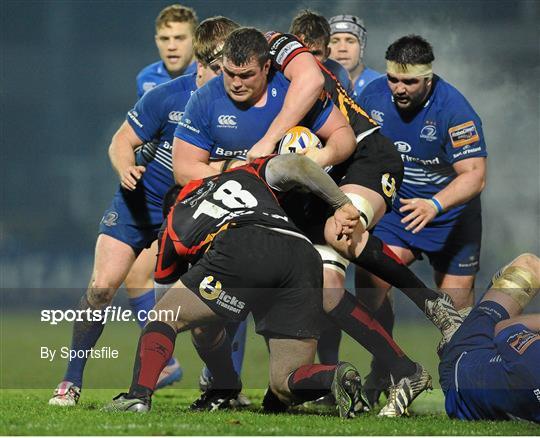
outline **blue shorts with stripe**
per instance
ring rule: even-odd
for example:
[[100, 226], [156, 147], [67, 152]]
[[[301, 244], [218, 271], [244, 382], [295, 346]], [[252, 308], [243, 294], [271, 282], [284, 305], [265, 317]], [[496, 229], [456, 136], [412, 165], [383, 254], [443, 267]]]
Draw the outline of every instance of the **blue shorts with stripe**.
[[540, 422], [540, 335], [521, 324], [513, 324], [494, 336], [495, 325], [509, 316], [499, 303], [486, 301], [478, 304], [466, 319], [442, 353], [442, 359], [439, 366], [440, 382], [445, 395], [445, 407], [449, 417], [467, 420], [492, 419], [494, 420], [518, 418]]
[[163, 220], [162, 210], [161, 206], [147, 201], [144, 193], [144, 189], [141, 184], [135, 191], [129, 191], [122, 188], [118, 189], [114, 196], [111, 204], [102, 217], [99, 227], [99, 233], [108, 235], [131, 246], [136, 252], [140, 252], [142, 249], [150, 247], [153, 241], [157, 239], [158, 233], [162, 224]]
[[374, 230], [373, 234], [382, 240], [388, 245], [404, 248], [411, 250], [417, 259], [422, 259], [422, 254], [426, 255], [434, 269], [439, 272], [455, 275], [474, 275], [479, 269], [479, 263], [481, 244], [482, 224], [480, 211], [465, 215], [447, 224], [428, 225], [417, 234], [405, 230], [406, 224], [401, 223], [402, 216], [392, 210], [378, 222]]

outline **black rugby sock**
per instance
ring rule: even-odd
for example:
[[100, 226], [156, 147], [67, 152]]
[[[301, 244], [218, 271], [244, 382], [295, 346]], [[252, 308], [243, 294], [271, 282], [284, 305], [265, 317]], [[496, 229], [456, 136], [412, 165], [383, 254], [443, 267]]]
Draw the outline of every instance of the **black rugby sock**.
[[339, 349], [341, 338], [341, 329], [338, 327], [333, 325], [322, 331], [317, 346], [317, 351], [320, 363], [327, 365], [337, 365], [339, 358]]
[[170, 359], [173, 353], [177, 334], [175, 330], [167, 324], [159, 321], [154, 321], [147, 324], [141, 333], [135, 358], [135, 363], [132, 382], [129, 392], [129, 396], [138, 398], [151, 396], [155, 388], [159, 375]]
[[212, 385], [212, 389], [236, 389], [240, 386], [239, 377], [235, 370], [231, 355], [231, 342], [225, 330], [223, 330], [221, 337], [218, 342], [209, 348], [197, 345], [194, 341], [194, 345], [201, 359], [211, 373], [213, 378]]
[[386, 296], [383, 302], [379, 308], [374, 312], [373, 316], [392, 337], [394, 322], [395, 317], [393, 309], [392, 304], [388, 296]]
[[355, 259], [350, 261], [365, 269], [405, 293], [420, 309], [423, 313], [425, 310], [425, 300], [433, 300], [439, 298], [440, 294], [428, 288], [391, 250], [387, 245], [378, 238], [370, 234], [365, 247], [360, 255]]
[[366, 349], [385, 367], [390, 371], [395, 381], [399, 381], [401, 378], [414, 373], [416, 369], [415, 363], [409, 359], [393, 339], [384, 329], [376, 319], [349, 293], [345, 292], [342, 299], [334, 309], [327, 314], [329, 315], [339, 327]]
[[306, 401], [315, 400], [327, 394], [331, 391], [331, 387], [335, 372], [336, 365], [326, 365], [314, 364], [312, 365], [305, 365], [298, 368], [288, 377], [288, 387], [296, 403], [302, 403]]

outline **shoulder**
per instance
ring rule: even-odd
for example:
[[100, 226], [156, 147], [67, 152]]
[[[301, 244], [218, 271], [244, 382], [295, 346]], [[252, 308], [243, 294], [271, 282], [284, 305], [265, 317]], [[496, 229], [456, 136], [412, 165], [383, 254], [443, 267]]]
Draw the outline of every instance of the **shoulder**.
[[155, 74], [159, 73], [160, 69], [163, 69], [163, 63], [160, 59], [160, 61], [155, 62], [148, 65], [141, 69], [137, 75], [137, 80], [143, 80], [149, 76], [153, 74]]
[[434, 93], [435, 101], [438, 107], [443, 110], [450, 116], [455, 113], [472, 112], [476, 117], [477, 115], [472, 106], [461, 92], [443, 79], [437, 76]]
[[365, 86], [361, 92], [360, 97], [364, 99], [373, 98], [379, 99], [384, 96], [389, 94], [390, 92], [387, 82], [386, 77], [380, 76], [375, 79]]
[[365, 67], [364, 72], [366, 78], [370, 80], [373, 80], [383, 76], [381, 73], [375, 70], [368, 67]]

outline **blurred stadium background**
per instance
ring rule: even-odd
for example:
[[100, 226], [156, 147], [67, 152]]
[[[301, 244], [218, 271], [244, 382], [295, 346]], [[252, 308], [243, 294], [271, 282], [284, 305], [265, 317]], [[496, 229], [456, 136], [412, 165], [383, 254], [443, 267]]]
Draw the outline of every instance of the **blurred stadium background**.
[[[16, 312], [26, 308], [74, 306], [89, 278], [98, 223], [118, 183], [107, 156], [109, 140], [136, 100], [135, 75], [144, 66], [158, 59], [153, 39], [155, 17], [162, 8], [173, 1], [22, 1], [4, 0], [0, 3], [1, 65], [0, 121], [1, 159], [0, 285], [2, 289], [2, 311]], [[484, 232], [480, 274], [477, 283], [480, 291], [496, 269], [522, 251], [540, 253], [540, 125], [538, 79], [540, 75], [540, 3], [533, 1], [404, 1], [392, 0], [366, 1], [282, 1], [236, 0], [199, 2], [188, 0], [180, 2], [196, 9], [200, 19], [220, 14], [264, 30], [287, 30], [293, 15], [305, 7], [329, 16], [346, 13], [362, 16], [368, 29], [365, 63], [383, 73], [385, 47], [404, 34], [419, 33], [433, 44], [436, 58], [434, 69], [467, 97], [482, 119], [489, 152], [488, 184], [483, 196]], [[396, 293], [399, 321], [407, 326], [419, 313]], [[432, 285], [429, 267], [418, 263], [415, 270]], [[29, 336], [42, 328], [39, 324], [29, 324]], [[12, 316], [3, 326], [15, 328], [18, 321]], [[68, 342], [67, 325], [61, 342]], [[435, 354], [430, 342], [429, 355]]]

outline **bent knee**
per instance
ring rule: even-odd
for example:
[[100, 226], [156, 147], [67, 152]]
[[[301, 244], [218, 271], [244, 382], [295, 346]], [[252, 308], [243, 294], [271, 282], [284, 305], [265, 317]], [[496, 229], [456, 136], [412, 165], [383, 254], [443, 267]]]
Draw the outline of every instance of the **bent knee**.
[[534, 254], [530, 253], [523, 253], [514, 260], [510, 265], [511, 266], [521, 267], [528, 270], [537, 277], [540, 277], [540, 258]]
[[87, 292], [87, 297], [90, 304], [96, 308], [100, 308], [105, 306], [111, 303], [117, 290], [119, 285], [113, 282], [106, 279], [101, 279], [98, 277], [94, 277], [91, 282], [90, 287]]

